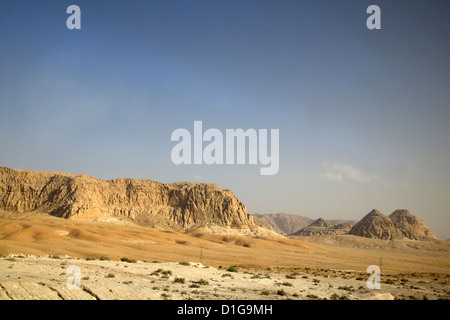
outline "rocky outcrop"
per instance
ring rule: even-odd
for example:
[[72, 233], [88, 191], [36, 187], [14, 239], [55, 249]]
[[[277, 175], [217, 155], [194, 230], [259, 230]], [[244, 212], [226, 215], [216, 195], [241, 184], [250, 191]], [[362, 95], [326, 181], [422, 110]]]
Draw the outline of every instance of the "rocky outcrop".
[[421, 219], [413, 215], [407, 210], [397, 210], [387, 217], [375, 209], [369, 213], [350, 230], [349, 234], [370, 238], [390, 240], [410, 239], [415, 240], [423, 240], [436, 239], [436, 237]]
[[0, 209], [12, 212], [20, 212], [39, 211], [63, 218], [99, 221], [104, 221], [111, 217], [126, 220], [145, 226], [163, 225], [179, 230], [186, 230], [198, 224], [213, 224], [226, 227], [243, 228], [252, 228], [256, 227], [251, 216], [247, 214], [246, 208], [230, 190], [222, 189], [215, 184], [195, 183], [179, 183], [165, 184], [150, 180], [124, 179], [109, 180], [105, 181], [90, 176], [55, 172], [26, 171], [0, 167]]
[[332, 228], [331, 224], [330, 224], [325, 220], [323, 218], [319, 218], [309, 225], [308, 227], [315, 228]]
[[351, 229], [352, 225], [349, 223], [344, 223], [338, 224], [334, 226], [327, 221], [322, 218], [319, 218], [312, 223], [308, 226], [299, 230], [291, 235], [296, 236], [306, 236], [323, 235], [327, 235], [346, 234]]
[[274, 214], [252, 214], [255, 218], [255, 223], [263, 227], [270, 228], [275, 231], [281, 234], [290, 234], [298, 230], [307, 226], [314, 221], [310, 218], [306, 217], [292, 214], [280, 213]]

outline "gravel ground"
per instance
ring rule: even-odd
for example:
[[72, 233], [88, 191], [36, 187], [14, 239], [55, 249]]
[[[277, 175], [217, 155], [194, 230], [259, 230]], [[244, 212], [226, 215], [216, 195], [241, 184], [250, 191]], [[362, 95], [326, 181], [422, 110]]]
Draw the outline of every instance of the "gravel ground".
[[133, 261], [85, 260], [63, 256], [32, 256], [19, 254], [0, 258], [0, 299], [37, 300], [80, 300], [89, 299], [112, 300], [171, 299], [175, 300], [202, 299], [214, 300], [221, 299], [225, 300], [324, 299], [379, 299], [388, 300], [396, 298], [405, 299], [449, 299], [450, 293], [447, 275], [404, 275], [387, 276], [382, 279], [381, 290], [367, 290], [366, 282], [369, 275], [342, 270], [280, 269], [252, 269], [239, 267], [235, 270], [227, 270], [230, 266], [215, 268], [192, 262], [168, 263]]

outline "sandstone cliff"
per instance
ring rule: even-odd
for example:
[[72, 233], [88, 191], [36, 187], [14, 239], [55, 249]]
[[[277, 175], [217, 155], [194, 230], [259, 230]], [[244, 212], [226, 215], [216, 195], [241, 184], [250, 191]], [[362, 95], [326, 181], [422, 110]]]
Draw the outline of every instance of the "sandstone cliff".
[[350, 230], [349, 234], [370, 238], [385, 239], [385, 240], [402, 239], [422, 240], [437, 239], [436, 237], [423, 221], [414, 215], [410, 214], [408, 210], [397, 210], [387, 217], [375, 209], [369, 213]]
[[195, 183], [181, 183], [165, 184], [150, 180], [124, 179], [109, 180], [107, 181], [88, 176], [55, 172], [48, 172], [26, 171], [0, 167], [0, 209], [12, 212], [24, 212], [37, 211], [64, 218], [103, 221], [110, 219], [126, 220], [145, 226], [163, 225], [178, 230], [186, 230], [198, 224], [211, 224], [227, 227], [250, 229], [257, 228], [245, 207], [230, 190], [222, 189], [215, 184]]

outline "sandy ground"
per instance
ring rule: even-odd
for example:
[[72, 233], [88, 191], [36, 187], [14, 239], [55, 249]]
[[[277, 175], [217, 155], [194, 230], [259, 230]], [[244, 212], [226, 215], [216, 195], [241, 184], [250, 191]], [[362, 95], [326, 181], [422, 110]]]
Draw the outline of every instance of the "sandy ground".
[[[344, 236], [259, 239], [207, 233], [200, 228], [184, 234], [167, 230], [153, 229], [136, 226], [60, 219], [41, 214], [23, 215], [12, 215], [2, 214], [0, 218], [0, 271], [0, 299], [7, 299], [326, 299], [450, 299], [450, 243], [443, 241], [388, 241], [368, 239], [352, 236]], [[378, 265], [381, 269], [381, 290], [367, 290], [366, 281], [369, 276], [366, 272], [369, 265]], [[81, 289], [68, 290], [66, 281], [71, 275], [67, 273], [67, 268], [72, 265], [80, 267]], [[229, 266], [238, 266], [238, 272], [226, 272]], [[134, 264], [119, 260], [123, 258], [138, 261]], [[191, 262], [181, 266], [180, 262]]]

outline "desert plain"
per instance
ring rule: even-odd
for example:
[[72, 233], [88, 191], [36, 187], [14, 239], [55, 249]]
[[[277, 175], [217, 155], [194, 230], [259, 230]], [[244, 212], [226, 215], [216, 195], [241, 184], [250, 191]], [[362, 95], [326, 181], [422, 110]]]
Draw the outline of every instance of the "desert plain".
[[[0, 299], [231, 299], [333, 299], [349, 300], [370, 299], [450, 299], [450, 243], [442, 240], [389, 240], [371, 239], [349, 235], [256, 238], [244, 236], [232, 229], [222, 228], [221, 232], [212, 233], [206, 226], [192, 229], [185, 233], [156, 227], [150, 228], [124, 222], [105, 222], [64, 219], [37, 212], [19, 214], [2, 211], [0, 215]], [[380, 266], [381, 289], [368, 289], [367, 281], [370, 276], [366, 269], [372, 265]], [[72, 275], [68, 266], [76, 266], [80, 271], [80, 288], [68, 289], [67, 283]]]

